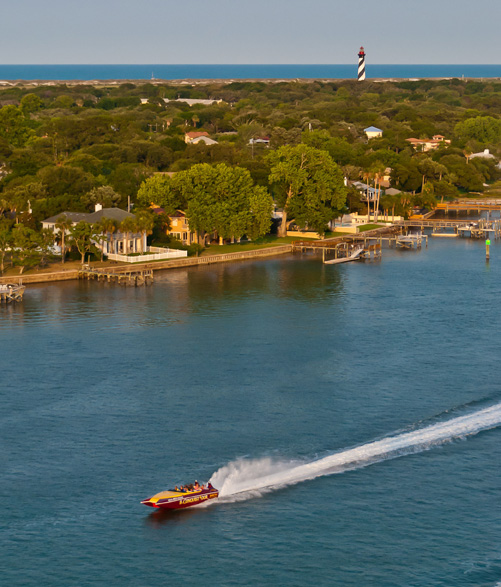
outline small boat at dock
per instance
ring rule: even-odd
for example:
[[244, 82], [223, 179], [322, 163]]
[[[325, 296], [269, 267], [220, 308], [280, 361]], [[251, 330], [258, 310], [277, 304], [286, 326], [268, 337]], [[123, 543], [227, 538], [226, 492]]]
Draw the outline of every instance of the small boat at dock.
[[219, 492], [209, 482], [206, 486], [201, 486], [200, 488], [187, 491], [169, 490], [158, 493], [151, 497], [140, 502], [150, 507], [169, 510], [186, 508], [195, 506], [218, 498]]

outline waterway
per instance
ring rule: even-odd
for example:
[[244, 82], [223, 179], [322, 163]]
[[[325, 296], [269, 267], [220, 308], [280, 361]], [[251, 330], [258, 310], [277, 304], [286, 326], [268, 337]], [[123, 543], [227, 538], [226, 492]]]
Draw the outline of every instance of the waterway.
[[[29, 287], [22, 304], [0, 307], [1, 427], [1, 573], [6, 585], [175, 585], [179, 584], [246, 585], [496, 586], [501, 584], [501, 393], [498, 362], [501, 354], [501, 318], [498, 310], [501, 285], [501, 243], [491, 244], [491, 262], [487, 265], [482, 241], [430, 238], [428, 248], [420, 251], [384, 251], [382, 262], [325, 266], [315, 256], [294, 256], [168, 271], [156, 275], [153, 287], [131, 288], [92, 282], [75, 282]], [[222, 500], [207, 507], [162, 516], [138, 502], [171, 485], [211, 479], [223, 492]]]

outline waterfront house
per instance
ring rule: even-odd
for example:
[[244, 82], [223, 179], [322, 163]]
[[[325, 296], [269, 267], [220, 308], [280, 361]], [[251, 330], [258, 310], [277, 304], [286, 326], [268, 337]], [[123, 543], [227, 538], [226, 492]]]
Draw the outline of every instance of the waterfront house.
[[364, 129], [364, 131], [368, 139], [377, 138], [382, 137], [383, 133], [384, 132], [380, 129], [376, 127], [372, 126], [369, 127]]
[[370, 202], [374, 201], [376, 195], [376, 191], [375, 187], [369, 186], [369, 185], [359, 181], [350, 182], [352, 186], [359, 191], [361, 195], [360, 199], [364, 201], [370, 201]]
[[[94, 213], [69, 212], [69, 211], [63, 212], [42, 221], [42, 227], [53, 231], [55, 236], [61, 231], [56, 226], [59, 219], [64, 216], [70, 220], [73, 226], [77, 225], [80, 222], [86, 222], [92, 224], [99, 222], [104, 218], [115, 220], [118, 224], [127, 218], [135, 218], [135, 215], [119, 208], [102, 208], [101, 204], [96, 204]], [[93, 243], [105, 254], [127, 254], [141, 252], [146, 250], [147, 246], [145, 233], [131, 233], [127, 234], [117, 231], [113, 235], [107, 234], [105, 239]], [[69, 234], [68, 230], [65, 234]]]

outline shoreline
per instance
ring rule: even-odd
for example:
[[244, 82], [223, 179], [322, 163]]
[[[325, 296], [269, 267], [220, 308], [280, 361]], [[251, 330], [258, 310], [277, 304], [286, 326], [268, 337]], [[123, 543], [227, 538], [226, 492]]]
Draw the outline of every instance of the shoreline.
[[[234, 83], [264, 83], [268, 84], [289, 83], [323, 83], [358, 82], [356, 78], [327, 78], [323, 77], [309, 78], [285, 78], [193, 78], [171, 79], [157, 79], [115, 78], [94, 80], [74, 79], [45, 80], [41, 79], [26, 80], [20, 79], [11, 80], [5, 79], [0, 79], [0, 89], [7, 89], [11, 87], [50, 86], [66, 85], [72, 87], [82, 85], [95, 87], [128, 84], [175, 85], [179, 86], [186, 85], [196, 86], [211, 85], [228, 85]], [[501, 81], [501, 76], [491, 77], [470, 77], [443, 76], [439, 77], [389, 77], [367, 78], [364, 83], [390, 83], [428, 81], [446, 81], [456, 79], [466, 82], [473, 81]]]
[[[293, 247], [292, 243], [277, 246], [246, 251], [227, 253], [217, 255], [194, 257], [186, 257], [164, 261], [110, 266], [106, 268], [107, 272], [121, 274], [131, 272], [151, 270], [156, 271], [221, 263], [264, 257], [268, 257], [291, 253]], [[76, 269], [55, 271], [45, 273], [12, 275], [5, 277], [0, 277], [0, 284], [19, 284], [23, 285], [75, 280], [79, 279], [80, 268]]]
[[[256, 258], [277, 256], [294, 252], [294, 243], [256, 249], [196, 257], [185, 257], [163, 261], [129, 264], [113, 265], [106, 267], [106, 271], [119, 274], [144, 271], [157, 271], [196, 266], [231, 262]], [[74, 269], [64, 269], [46, 273], [13, 275], [0, 277], [0, 285], [11, 284], [25, 285], [29, 284], [46, 283], [79, 279], [79, 274], [81, 267]], [[370, 238], [386, 233], [393, 225], [386, 225], [361, 233]], [[347, 234], [326, 239], [320, 239], [312, 242], [320, 242], [325, 241], [338, 243], [355, 235]], [[302, 242], [298, 240], [296, 244]]]

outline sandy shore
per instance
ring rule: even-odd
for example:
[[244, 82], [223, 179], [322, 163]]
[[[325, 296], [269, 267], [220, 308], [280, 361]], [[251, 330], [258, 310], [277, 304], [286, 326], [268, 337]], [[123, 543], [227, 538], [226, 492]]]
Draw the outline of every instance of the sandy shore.
[[[82, 85], [100, 87], [117, 86], [128, 83], [136, 85], [148, 84], [157, 85], [170, 85], [179, 86], [188, 85], [193, 86], [216, 85], [227, 85], [233, 83], [265, 83], [269, 84], [286, 83], [312, 83], [319, 82], [326, 83], [357, 82], [356, 78], [253, 78], [243, 79], [239, 78], [225, 79], [215, 79], [179, 79], [175, 80], [163, 79], [119, 79], [97, 80], [0, 80], [0, 88], [17, 87], [57, 86], [61, 85], [74, 86]], [[439, 81], [457, 79], [453, 77], [444, 77], [402, 78], [393, 77], [389, 78], [375, 78], [367, 79], [365, 83], [378, 83], [427, 80], [432, 81]], [[501, 77], [477, 78], [463, 77], [462, 81], [500, 81]]]

